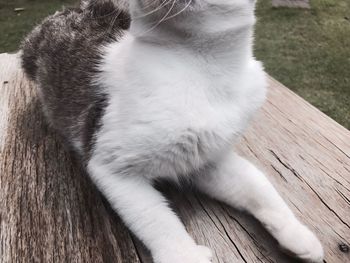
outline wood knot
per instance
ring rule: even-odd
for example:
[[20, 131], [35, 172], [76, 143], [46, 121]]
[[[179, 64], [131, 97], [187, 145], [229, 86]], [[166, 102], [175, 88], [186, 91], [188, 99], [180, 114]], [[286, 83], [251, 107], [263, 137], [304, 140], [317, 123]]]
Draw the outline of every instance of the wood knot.
[[338, 245], [340, 251], [344, 253], [349, 253], [350, 248], [349, 247], [349, 246], [343, 243]]

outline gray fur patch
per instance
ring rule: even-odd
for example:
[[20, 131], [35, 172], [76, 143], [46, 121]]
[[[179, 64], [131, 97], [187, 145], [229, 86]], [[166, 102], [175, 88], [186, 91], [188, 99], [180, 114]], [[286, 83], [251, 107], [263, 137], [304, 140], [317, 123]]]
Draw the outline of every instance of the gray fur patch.
[[81, 146], [84, 156], [88, 156], [94, 140], [94, 135], [98, 128], [100, 119], [109, 98], [102, 88], [92, 83], [98, 73], [97, 67], [101, 62], [102, 56], [101, 47], [109, 43], [116, 41], [121, 38], [130, 25], [130, 15], [118, 9], [111, 0], [93, 1], [89, 4], [84, 1], [81, 8], [69, 8], [48, 17], [27, 36], [22, 45], [22, 66], [27, 76], [38, 84], [44, 111], [51, 125], [61, 133], [70, 144]]

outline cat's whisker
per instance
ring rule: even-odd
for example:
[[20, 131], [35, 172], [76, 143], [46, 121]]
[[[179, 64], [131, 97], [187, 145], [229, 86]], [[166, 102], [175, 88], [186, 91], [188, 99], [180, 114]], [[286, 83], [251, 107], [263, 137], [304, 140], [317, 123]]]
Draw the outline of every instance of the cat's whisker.
[[187, 8], [192, 4], [193, 0], [189, 0], [188, 4], [186, 4], [186, 6], [178, 12], [170, 16], [163, 20], [163, 22], [168, 20], [174, 18], [179, 15], [185, 11], [186, 11]]
[[170, 3], [170, 1], [168, 0], [164, 0], [160, 5], [151, 11], [148, 12], [143, 14], [144, 15], [133, 17], [133, 19], [138, 19], [143, 18], [155, 13], [156, 12], [160, 10]]
[[114, 27], [115, 23], [116, 22], [118, 18], [121, 13], [121, 11], [119, 11], [117, 15], [113, 18], [113, 20], [109, 27], [108, 31], [112, 31], [113, 27]]
[[[145, 10], [152, 6], [154, 6], [154, 4], [159, 5], [158, 0], [154, 0], [145, 5], [143, 5], [142, 10]], [[160, 4], [161, 6], [164, 2], [168, 2], [166, 0], [164, 1]]]
[[[153, 26], [139, 35], [140, 36], [150, 32], [156, 28], [166, 19], [173, 9], [175, 5], [177, 0], [173, 0], [171, 6], [164, 16]], [[172, 0], [167, 1], [169, 2]]]

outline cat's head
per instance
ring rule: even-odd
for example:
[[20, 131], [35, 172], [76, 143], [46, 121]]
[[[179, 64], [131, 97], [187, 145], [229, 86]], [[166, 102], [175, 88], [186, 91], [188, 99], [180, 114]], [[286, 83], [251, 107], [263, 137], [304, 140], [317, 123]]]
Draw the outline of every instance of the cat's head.
[[255, 21], [254, 13], [256, 0], [130, 0], [130, 10], [133, 17], [137, 19], [142, 18], [146, 19], [157, 24], [157, 21], [161, 21], [175, 24], [180, 27], [186, 27], [189, 25], [196, 28], [195, 24], [202, 25], [205, 27], [217, 27], [224, 26], [225, 28], [235, 24], [253, 25]]

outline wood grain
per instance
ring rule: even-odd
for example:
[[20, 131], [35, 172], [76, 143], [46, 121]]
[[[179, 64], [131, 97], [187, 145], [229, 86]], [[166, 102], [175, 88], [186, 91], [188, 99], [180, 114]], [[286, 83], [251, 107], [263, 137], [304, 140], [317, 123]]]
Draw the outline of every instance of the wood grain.
[[[149, 253], [137, 239], [131, 235], [98, 192], [61, 143], [57, 135], [45, 125], [34, 87], [25, 79], [19, 67], [17, 55], [0, 54], [0, 258], [0, 262], [106, 262], [151, 263]], [[339, 263], [350, 262], [350, 254], [346, 252], [350, 239], [350, 132], [326, 116], [276, 81], [271, 78], [268, 100], [237, 148], [240, 153], [252, 161], [265, 172], [298, 217], [315, 231], [324, 244], [327, 263]], [[167, 184], [157, 186], [169, 199], [185, 224], [188, 230], [198, 243], [210, 246], [215, 252], [214, 263], [249, 262], [298, 262], [279, 251], [277, 244], [254, 218], [187, 189], [181, 191]]]
[[[62, 147], [56, 135], [48, 129], [44, 123], [40, 108], [34, 88], [25, 80], [23, 73], [19, 70], [18, 61], [15, 55], [1, 54], [0, 59], [0, 82], [1, 86], [0, 95], [1, 100], [0, 109], [1, 114], [7, 113], [1, 120], [7, 122], [4, 126], [7, 131], [2, 140], [2, 146], [0, 154], [0, 243], [0, 262], [140, 262], [132, 240], [128, 232], [117, 217], [105, 203], [99, 194], [79, 167]], [[2, 101], [5, 93], [7, 101]]]

